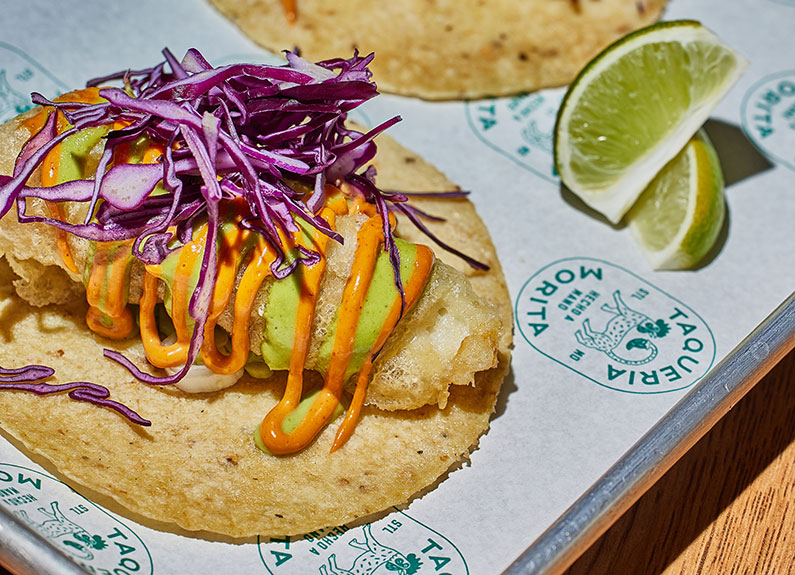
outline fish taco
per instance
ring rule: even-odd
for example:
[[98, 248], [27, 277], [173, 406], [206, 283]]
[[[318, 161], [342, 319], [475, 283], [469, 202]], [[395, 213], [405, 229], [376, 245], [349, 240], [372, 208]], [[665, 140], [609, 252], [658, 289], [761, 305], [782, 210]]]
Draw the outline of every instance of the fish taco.
[[400, 119], [396, 117], [366, 131], [346, 122], [348, 112], [377, 93], [368, 68], [371, 56], [312, 63], [290, 53], [284, 66], [238, 64], [214, 68], [194, 49], [178, 60], [166, 50], [164, 62], [150, 69], [114, 74], [52, 100], [33, 94], [38, 107], [0, 127], [0, 271], [0, 427], [11, 440], [46, 460], [70, 482], [111, 498], [135, 514], [184, 528], [236, 537], [297, 534], [354, 520], [402, 504], [434, 483], [469, 454], [487, 428], [508, 363], [511, 340], [510, 303], [500, 265], [486, 229], [466, 195], [428, 164], [381, 133]]

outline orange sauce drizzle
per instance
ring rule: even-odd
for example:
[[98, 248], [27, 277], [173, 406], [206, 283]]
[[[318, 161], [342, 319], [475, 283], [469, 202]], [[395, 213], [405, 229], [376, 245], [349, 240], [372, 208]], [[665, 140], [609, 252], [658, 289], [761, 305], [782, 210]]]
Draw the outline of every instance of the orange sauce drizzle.
[[131, 261], [129, 256], [131, 242], [98, 242], [90, 275], [86, 286], [87, 300], [89, 307], [86, 317], [87, 326], [97, 334], [112, 339], [123, 339], [133, 335], [136, 326], [133, 316], [126, 304], [126, 293], [127, 278]]
[[325, 188], [326, 200], [325, 207], [329, 208], [337, 215], [347, 214], [349, 210], [347, 201], [340, 189], [328, 183]]
[[191, 339], [191, 331], [188, 325], [188, 309], [192, 292], [190, 284], [193, 270], [200, 264], [207, 237], [207, 223], [194, 233], [194, 239], [186, 244], [180, 249], [172, 286], [171, 299], [171, 317], [176, 333], [177, 341], [169, 345], [162, 345], [155, 316], [155, 308], [158, 298], [158, 280], [163, 274], [162, 265], [147, 265], [143, 285], [143, 290], [139, 305], [139, 317], [140, 331], [145, 352], [148, 360], [157, 367], [164, 368], [182, 366], [187, 361]]
[[[63, 261], [68, 270], [75, 274], [79, 273], [78, 268], [76, 263], [68, 241], [68, 233], [64, 230], [58, 228], [54, 228], [56, 235], [56, 245]], [[44, 202], [48, 217], [65, 222], [65, 217], [61, 205], [55, 202], [49, 201]], [[44, 177], [42, 177], [42, 183], [44, 183]]]
[[[203, 361], [213, 372], [221, 374], [232, 374], [243, 368], [247, 360], [250, 346], [249, 328], [251, 311], [258, 292], [263, 282], [271, 273], [271, 265], [277, 255], [264, 238], [258, 237], [253, 253], [239, 283], [233, 309], [233, 320], [231, 353], [227, 356], [217, 349], [214, 332], [218, 319], [227, 307], [231, 298], [240, 260], [239, 256], [251, 232], [236, 226], [225, 230], [219, 252], [217, 279], [214, 288], [213, 298], [205, 327], [201, 356]], [[329, 200], [320, 216], [333, 227], [336, 215], [347, 213], [347, 202], [337, 189], [330, 185], [326, 187]], [[282, 244], [286, 247], [304, 242], [303, 233], [299, 231], [291, 239], [281, 235]], [[327, 238], [314, 232], [311, 239], [315, 244], [322, 243], [322, 248], [325, 252]], [[245, 202], [239, 200], [240, 205], [235, 222], [239, 221]]]
[[[140, 144], [135, 141], [119, 144], [114, 150], [113, 163], [117, 165], [130, 163], [135, 155], [136, 149]], [[165, 146], [161, 143], [150, 141], [146, 141], [146, 146], [140, 160], [140, 164], [151, 164], [159, 162], [165, 150]], [[124, 122], [116, 121], [113, 126], [113, 130], [121, 130], [129, 126], [130, 122]]]
[[[58, 184], [58, 168], [60, 161], [60, 152], [57, 147], [45, 157], [42, 167], [41, 176], [41, 187], [50, 187]], [[68, 234], [63, 230], [54, 227], [56, 238], [56, 244], [63, 261], [69, 271], [79, 273], [68, 241]], [[49, 114], [44, 108], [42, 111], [27, 120], [23, 125], [33, 134], [38, 133], [43, 127]], [[47, 216], [53, 219], [64, 220], [64, 215], [60, 205], [55, 202], [45, 201], [44, 203]], [[63, 114], [58, 111], [57, 124], [58, 133], [67, 125]]]
[[[300, 333], [297, 328], [287, 387], [282, 399], [263, 420], [259, 430], [261, 440], [271, 453], [278, 454], [294, 453], [307, 446], [330, 420], [341, 398], [346, 371], [351, 360], [359, 319], [374, 271], [379, 249], [384, 240], [381, 217], [377, 215], [367, 220], [357, 235], [358, 243], [350, 276], [344, 289], [330, 362], [326, 372], [324, 386], [315, 398], [307, 414], [292, 432], [286, 433], [283, 428], [284, 419], [296, 408], [300, 400], [305, 351], [300, 362], [294, 360], [300, 346], [308, 346], [308, 335]], [[400, 295], [390, 309], [389, 316], [365, 361], [366, 374], [359, 378], [353, 402], [347, 412], [331, 450], [335, 451], [351, 436], [362, 407], [373, 356], [378, 352], [400, 316]], [[407, 305], [413, 305], [425, 285], [433, 260], [432, 252], [424, 246], [418, 246], [415, 268], [406, 289]], [[314, 307], [301, 309], [305, 299], [303, 291], [296, 324], [306, 323], [314, 311]], [[307, 326], [311, 333], [311, 320]]]
[[[282, 426], [284, 420], [300, 403], [303, 390], [303, 374], [307, 354], [310, 346], [314, 314], [326, 263], [325, 254], [329, 237], [313, 228], [309, 232], [315, 249], [321, 253], [321, 260], [314, 265], [302, 267], [301, 288], [296, 316], [295, 333], [290, 359], [287, 383], [282, 399], [268, 414], [260, 425], [260, 437], [271, 452], [275, 454], [285, 454], [294, 452], [303, 448], [307, 442], [304, 436], [316, 426], [310, 417], [305, 418], [294, 432], [289, 434], [285, 433]], [[333, 229], [336, 214], [332, 209], [325, 207], [320, 213]], [[333, 413], [336, 404], [322, 403], [325, 409], [330, 407], [330, 411], [321, 415], [327, 421]]]
[[[340, 448], [351, 436], [361, 413], [365, 398], [374, 356], [382, 348], [401, 316], [401, 301], [399, 295], [393, 303], [386, 319], [358, 374], [355, 391], [351, 403], [337, 432], [331, 450], [333, 452]], [[404, 287], [405, 301], [405, 310], [411, 309], [421, 295], [431, 271], [434, 261], [434, 255], [431, 249], [424, 245], [418, 244], [414, 268], [409, 280]]]
[[[60, 146], [56, 146], [44, 159], [41, 171], [41, 187], [51, 187], [58, 184], [58, 174], [60, 163]], [[68, 270], [76, 274], [79, 273], [68, 240], [68, 234], [63, 230], [55, 228], [57, 246], [63, 261]], [[99, 88], [89, 88], [75, 91], [54, 99], [59, 102], [65, 101], [87, 103], [97, 103], [104, 100], [98, 95]], [[48, 116], [47, 108], [43, 108], [42, 111], [27, 120], [24, 125], [33, 135], [41, 130]], [[54, 202], [46, 201], [45, 205], [49, 218], [65, 221], [61, 205]], [[59, 134], [70, 126], [62, 112], [57, 112], [57, 130]]]
[[39, 112], [23, 121], [21, 125], [29, 131], [31, 137], [39, 132], [43, 127], [49, 115], [49, 108], [42, 108]]
[[285, 16], [289, 24], [294, 24], [297, 19], [297, 0], [282, 0], [282, 5], [284, 10]]
[[[90, 306], [86, 318], [87, 325], [97, 334], [113, 339], [123, 339], [131, 336], [136, 328], [132, 313], [127, 306], [126, 284], [131, 262], [130, 249], [132, 242], [125, 242], [121, 246], [114, 242], [96, 242], [96, 251], [87, 284], [87, 300]], [[57, 173], [61, 155], [56, 147], [46, 158], [42, 174], [43, 185], [54, 185], [58, 183]], [[129, 162], [133, 153], [133, 142], [120, 145], [114, 151], [114, 162], [119, 164]], [[152, 142], [146, 149], [141, 163], [154, 163], [162, 156], [163, 146]], [[66, 240], [67, 233], [57, 230], [62, 233], [66, 248], [61, 250], [63, 260], [74, 262]], [[56, 211], [59, 219], [63, 219], [60, 204], [47, 202], [49, 208]], [[45, 174], [52, 175], [54, 181], [47, 184], [43, 183]], [[127, 124], [116, 122], [114, 129], [122, 129]], [[60, 123], [62, 116], [59, 111], [59, 132], [63, 129]], [[99, 97], [95, 95], [95, 101], [102, 101]], [[61, 238], [59, 234], [59, 248], [61, 245]]]
[[[249, 325], [251, 311], [258, 291], [265, 278], [270, 274], [270, 266], [274, 259], [274, 252], [265, 240], [258, 241], [248, 265], [242, 276], [234, 303], [231, 353], [227, 356], [217, 349], [214, 332], [217, 320], [226, 305], [219, 307], [218, 302], [224, 299], [216, 295], [220, 287], [225, 292], [228, 288], [216, 285], [212, 309], [206, 323], [203, 345], [201, 351], [202, 360], [216, 373], [225, 374], [235, 373], [245, 366], [250, 348]], [[228, 303], [229, 296], [225, 296]]]
[[275, 257], [275, 252], [263, 238], [259, 237], [247, 266], [240, 281], [234, 303], [231, 353], [227, 356], [217, 349], [215, 338], [215, 329], [218, 319], [226, 308], [231, 298], [238, 269], [239, 256], [251, 232], [236, 225], [233, 230], [224, 232], [219, 252], [217, 280], [214, 289], [213, 298], [205, 327], [201, 355], [203, 361], [213, 372], [221, 374], [231, 374], [243, 369], [247, 361], [250, 346], [249, 327], [251, 311], [258, 292], [262, 283], [271, 272], [271, 266]]

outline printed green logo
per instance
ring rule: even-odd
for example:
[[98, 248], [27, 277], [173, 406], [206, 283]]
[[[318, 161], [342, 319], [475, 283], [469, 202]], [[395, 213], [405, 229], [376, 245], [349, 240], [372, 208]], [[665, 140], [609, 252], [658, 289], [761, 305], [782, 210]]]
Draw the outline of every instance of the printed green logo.
[[505, 98], [466, 103], [466, 112], [467, 120], [471, 129], [481, 142], [519, 165], [551, 183], [557, 183], [558, 177], [553, 165], [552, 150], [553, 131], [557, 113], [565, 89], [541, 91], [513, 98]]
[[745, 95], [742, 105], [742, 122], [743, 130], [760, 151], [774, 161], [795, 170], [795, 69], [767, 76], [756, 83]]
[[152, 559], [143, 541], [128, 527], [94, 504], [72, 490], [65, 484], [45, 474], [17, 465], [0, 463], [0, 504], [5, 505], [21, 521], [27, 524], [89, 572], [122, 575], [134, 574], [147, 575], [153, 572]]
[[672, 392], [689, 387], [704, 375], [714, 363], [716, 348], [713, 334], [701, 317], [687, 305], [631, 272], [608, 262], [591, 258], [568, 258], [551, 263], [532, 276], [523, 286], [516, 301], [515, 315], [519, 330], [526, 342], [544, 355], [600, 385], [618, 391], [643, 394]]
[[259, 542], [260, 556], [265, 567], [270, 575], [300, 573], [311, 575], [468, 575], [469, 571], [462, 555], [452, 542], [440, 534], [402, 512], [396, 512], [383, 519], [370, 524], [354, 527], [343, 526], [312, 532], [301, 537], [275, 538]]
[[0, 41], [0, 123], [5, 121], [32, 108], [30, 93], [36, 91], [48, 97], [54, 97], [64, 92], [67, 88], [64, 84], [24, 52], [9, 44]]

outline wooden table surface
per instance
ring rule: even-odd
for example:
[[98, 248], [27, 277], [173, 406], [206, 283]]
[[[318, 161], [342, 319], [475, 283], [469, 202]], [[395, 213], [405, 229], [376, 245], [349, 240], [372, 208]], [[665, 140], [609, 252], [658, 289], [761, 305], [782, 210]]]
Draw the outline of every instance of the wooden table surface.
[[[748, 395], [623, 516], [567, 571], [565, 575], [642, 575], [757, 574], [786, 575], [795, 573], [795, 354], [794, 350], [750, 391]], [[1, 566], [0, 575], [10, 575]]]
[[794, 350], [762, 380], [700, 441], [676, 464], [582, 556], [571, 566], [565, 575], [642, 575], [757, 574], [786, 575], [795, 573], [795, 354]]

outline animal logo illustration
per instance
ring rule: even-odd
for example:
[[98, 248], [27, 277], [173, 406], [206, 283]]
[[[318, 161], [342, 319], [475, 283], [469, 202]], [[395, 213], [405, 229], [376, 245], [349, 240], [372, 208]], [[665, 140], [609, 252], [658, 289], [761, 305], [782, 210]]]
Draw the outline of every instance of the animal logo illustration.
[[5, 69], [0, 69], [0, 118], [4, 118], [23, 113], [32, 107], [29, 98], [13, 89], [9, 83]]
[[48, 539], [61, 544], [65, 550], [78, 557], [89, 561], [93, 560], [94, 556], [90, 549], [101, 550], [107, 547], [107, 543], [98, 535], [91, 535], [84, 528], [65, 517], [59, 508], [57, 501], [52, 501], [50, 507], [52, 511], [48, 512], [44, 507], [39, 507], [38, 511], [47, 518], [43, 522], [38, 522], [30, 518], [25, 511], [16, 511], [15, 514]]
[[521, 130], [521, 136], [527, 143], [547, 152], [551, 153], [553, 145], [553, 137], [552, 130], [544, 130], [541, 128], [536, 120], [532, 120]]
[[328, 566], [321, 564], [318, 575], [415, 575], [418, 571], [422, 561], [414, 554], [404, 555], [396, 550], [381, 544], [372, 535], [371, 527], [368, 523], [362, 530], [364, 537], [364, 543], [359, 542], [356, 538], [350, 541], [348, 545], [362, 551], [354, 560], [349, 569], [341, 569], [337, 564], [335, 554], [331, 554], [328, 559]]
[[641, 334], [654, 338], [661, 338], [667, 335], [670, 330], [669, 325], [661, 319], [654, 321], [647, 316], [628, 307], [621, 298], [620, 289], [613, 292], [614, 308], [607, 303], [603, 304], [600, 309], [614, 315], [609, 320], [603, 332], [596, 332], [591, 328], [588, 318], [582, 322], [582, 329], [578, 329], [574, 334], [579, 344], [605, 353], [609, 358], [626, 365], [641, 365], [651, 362], [658, 354], [658, 349], [651, 340], [641, 337], [630, 339], [625, 345], [626, 350], [639, 349], [648, 349], [648, 355], [639, 359], [628, 359], [620, 356], [614, 352], [634, 328]]
[[538, 270], [524, 283], [517, 296], [514, 310], [518, 331], [525, 342], [542, 355], [595, 384], [614, 391], [636, 395], [670, 393], [688, 388], [708, 372], [716, 358], [716, 342], [710, 327], [698, 313], [686, 303], [625, 268], [597, 258], [575, 256], [554, 261]]

